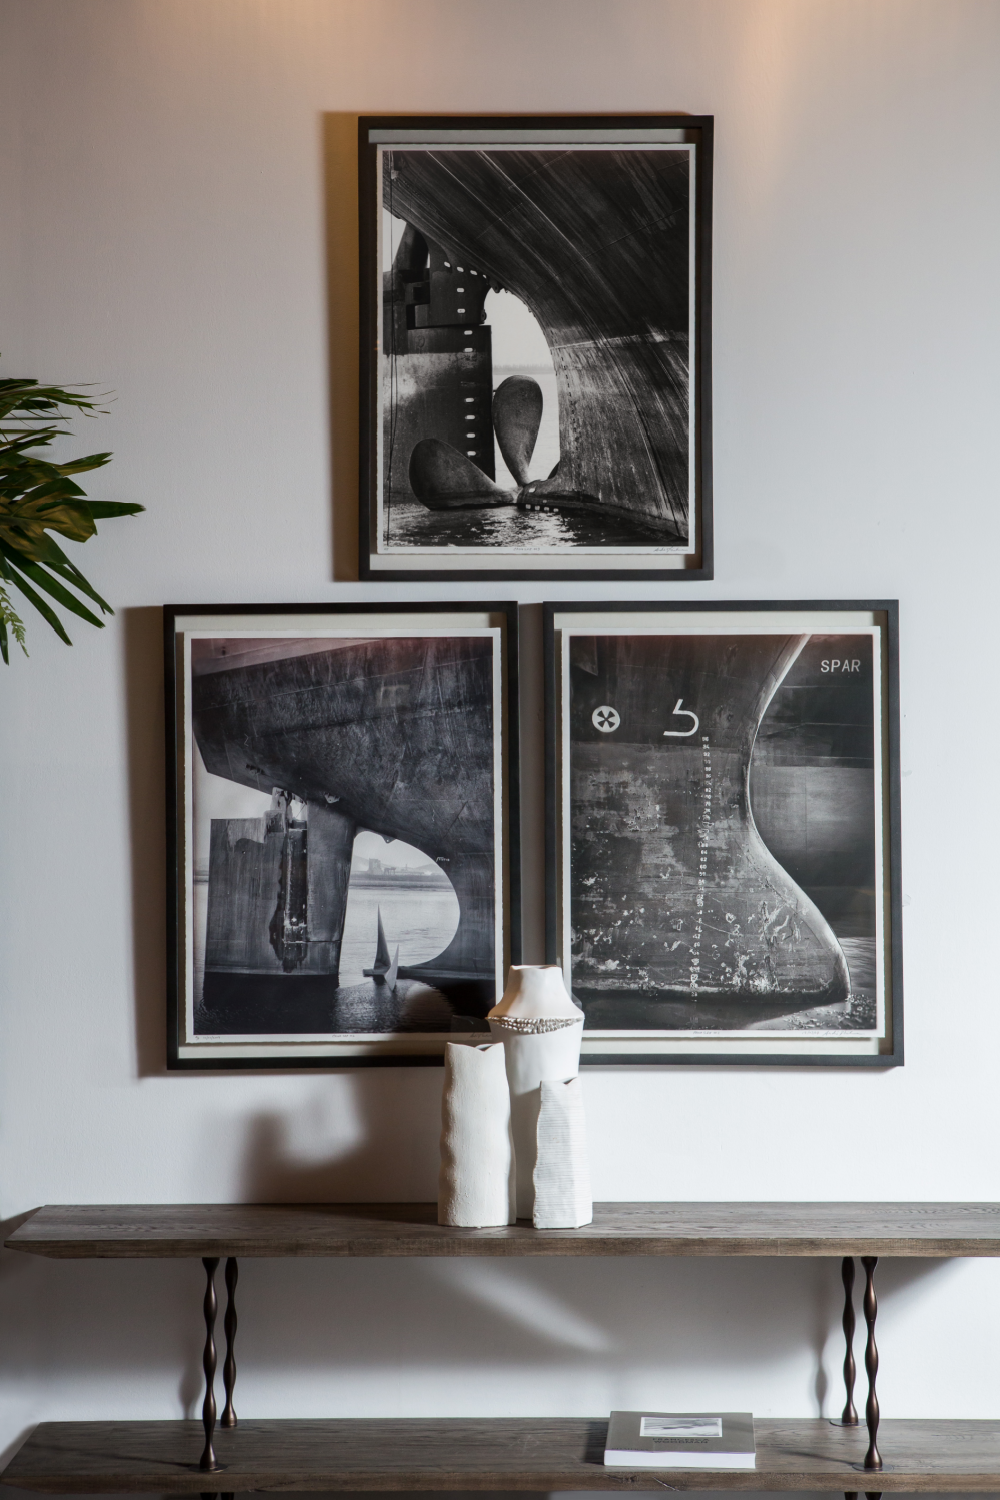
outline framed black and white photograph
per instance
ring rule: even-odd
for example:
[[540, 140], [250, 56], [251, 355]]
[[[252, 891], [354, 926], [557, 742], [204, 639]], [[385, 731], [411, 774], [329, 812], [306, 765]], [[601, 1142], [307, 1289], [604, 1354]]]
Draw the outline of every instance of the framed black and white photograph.
[[713, 120], [707, 116], [361, 117], [359, 124], [361, 288], [361, 453], [360, 576], [365, 579], [704, 579], [713, 577], [711, 477], [711, 228]]
[[517, 785], [516, 604], [346, 604], [308, 606], [168, 606], [165, 610], [169, 904], [168, 1064], [182, 1069], [440, 1062], [446, 1040], [473, 1035], [502, 991], [507, 965], [520, 959]]
[[561, 964], [573, 996], [585, 1013], [583, 1056], [588, 1063], [814, 1063], [889, 1066], [903, 1061], [897, 606], [894, 601], [782, 603], [571, 603], [546, 605], [547, 961]]

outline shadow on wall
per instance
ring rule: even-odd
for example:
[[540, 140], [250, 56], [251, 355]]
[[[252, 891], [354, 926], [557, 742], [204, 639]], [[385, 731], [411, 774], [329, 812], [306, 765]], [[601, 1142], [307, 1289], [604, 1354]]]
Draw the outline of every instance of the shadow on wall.
[[359, 279], [358, 223], [358, 115], [328, 112], [322, 116], [324, 180], [326, 270], [333, 556], [332, 565], [334, 580], [349, 581], [358, 579], [358, 497], [359, 475], [358, 451]]
[[166, 1019], [165, 877], [163, 641], [162, 611], [157, 608], [129, 608], [122, 611], [128, 751], [128, 790], [131, 854], [131, 918], [137, 1074], [141, 1077], [165, 1072]]
[[[113, 1406], [124, 1390], [132, 1407], [125, 1415], [196, 1416], [203, 1395], [201, 1361], [204, 1332], [198, 1313], [205, 1286], [202, 1268], [197, 1260], [162, 1261], [147, 1267], [139, 1262], [57, 1261], [4, 1250], [0, 1252], [0, 1322], [5, 1330], [0, 1352], [0, 1382], [8, 1392], [7, 1412], [21, 1408], [29, 1425], [0, 1454], [4, 1464], [36, 1421], [61, 1419], [67, 1406], [76, 1414], [96, 1417], [117, 1415]], [[29, 1216], [21, 1215], [0, 1223], [0, 1243]], [[105, 1382], [110, 1394], [107, 1412], [91, 1399]], [[93, 1408], [80, 1413], [80, 1389]]]
[[328, 1073], [330, 1088], [312, 1086], [309, 1097], [292, 1110], [258, 1112], [250, 1118], [245, 1139], [239, 1197], [244, 1202], [301, 1202], [428, 1201], [436, 1197], [442, 1069], [386, 1068]]

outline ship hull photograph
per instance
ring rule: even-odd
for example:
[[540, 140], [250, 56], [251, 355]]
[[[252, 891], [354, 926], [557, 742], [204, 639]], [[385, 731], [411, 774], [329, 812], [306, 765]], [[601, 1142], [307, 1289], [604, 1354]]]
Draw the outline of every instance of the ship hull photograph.
[[174, 658], [177, 858], [176, 1056], [178, 1063], [346, 1056], [440, 1054], [445, 1036], [478, 1027], [498, 996], [512, 943], [509, 831], [511, 606], [317, 607], [302, 621], [291, 608], [273, 622], [266, 611], [168, 613], [168, 647]]
[[881, 1057], [891, 1049], [899, 976], [892, 952], [898, 913], [891, 898], [893, 785], [887, 625], [872, 612], [770, 607], [742, 612], [619, 606], [623, 623], [610, 625], [600, 606], [548, 606], [552, 613], [551, 757], [559, 769], [559, 847], [549, 851], [557, 916], [549, 938], [585, 1016], [585, 1049], [628, 1053], [647, 1047], [701, 1057], [713, 1052], [756, 1059], [771, 1050], [791, 1059], [812, 1055]]
[[362, 475], [362, 576], [532, 574], [711, 576], [708, 311], [710, 290], [711, 120], [699, 118], [605, 119], [599, 124], [503, 119], [361, 121], [362, 274], [371, 304], [362, 308], [362, 393], [368, 392], [366, 470]]

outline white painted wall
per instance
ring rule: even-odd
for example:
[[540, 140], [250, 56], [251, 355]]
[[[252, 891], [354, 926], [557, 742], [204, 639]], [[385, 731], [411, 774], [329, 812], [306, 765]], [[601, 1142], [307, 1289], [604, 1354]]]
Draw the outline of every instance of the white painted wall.
[[[348, 582], [354, 565], [356, 445], [353, 115], [360, 111], [695, 111], [717, 116], [714, 282], [717, 582], [685, 588], [684, 597], [900, 597], [907, 1064], [892, 1072], [693, 1069], [587, 1074], [597, 1198], [1000, 1198], [997, 1144], [996, 599], [1000, 384], [1000, 6], [988, 0], [5, 0], [0, 3], [0, 371], [115, 389], [114, 411], [78, 439], [116, 452], [90, 493], [145, 502], [144, 518], [110, 524], [82, 561], [120, 612], [104, 633], [79, 628], [71, 651], [32, 623], [29, 659], [0, 672], [2, 755], [0, 1209], [6, 1220], [46, 1201], [431, 1198], [435, 1189], [440, 1072], [426, 1069], [272, 1076], [167, 1076], [163, 1070], [163, 865], [159, 607], [164, 602], [434, 597], [434, 586], [363, 588]], [[240, 1335], [243, 1414], [601, 1414], [613, 1404], [802, 1415], [839, 1408], [838, 1277], [835, 1262], [512, 1263], [244, 1263]], [[200, 1267], [61, 1264], [3, 1257], [2, 1443], [46, 1416], [179, 1415], [198, 1399]], [[886, 1263], [881, 1272], [882, 1411], [895, 1415], [1000, 1415], [1000, 1265]], [[540, 847], [536, 799], [526, 799], [528, 892], [537, 892]], [[525, 723], [526, 776], [537, 776], [540, 724], [532, 708]], [[524, 602], [576, 594], [578, 585], [510, 586]], [[528, 959], [541, 956], [537, 899], [528, 898]]]

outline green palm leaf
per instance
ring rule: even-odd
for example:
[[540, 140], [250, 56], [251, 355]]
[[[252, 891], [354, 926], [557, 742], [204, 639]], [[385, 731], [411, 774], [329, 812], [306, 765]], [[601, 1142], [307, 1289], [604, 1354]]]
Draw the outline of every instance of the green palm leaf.
[[[39, 452], [69, 433], [67, 422], [75, 413], [93, 417], [106, 412], [103, 396], [93, 397], [80, 390], [44, 385], [33, 379], [1, 379], [0, 384], [0, 576], [27, 599], [66, 644], [72, 644], [59, 617], [43, 595], [99, 629], [104, 622], [76, 596], [81, 593], [108, 615], [114, 612], [57, 544], [55, 534], [81, 544], [97, 533], [96, 521], [138, 514], [145, 508], [138, 503], [91, 501], [70, 476], [92, 471], [110, 462], [110, 452], [93, 453], [58, 465]], [[24, 628], [6, 590], [0, 585], [0, 655], [8, 663], [10, 635], [24, 648]]]
[[[17, 566], [13, 566], [13, 573], [27, 576], [32, 582], [65, 608], [98, 628], [103, 628], [104, 622], [76, 598], [66, 587], [39, 565], [18, 560]], [[24, 591], [23, 577], [18, 580], [16, 585]], [[8, 566], [12, 566], [11, 559], [7, 556]]]
[[59, 560], [50, 561], [47, 565], [49, 569], [65, 579], [99, 605], [102, 611], [110, 615], [114, 614], [114, 610], [97, 592], [76, 566], [63, 553], [53, 540], [52, 547], [59, 556]]
[[95, 502], [85, 499], [79, 503], [87, 509], [94, 520], [123, 516], [131, 516], [144, 511], [145, 507], [141, 504], [125, 502]]
[[5, 664], [9, 664], [8, 628], [26, 655], [25, 634], [23, 623], [14, 608], [7, 590], [0, 586], [0, 650]]
[[50, 625], [57, 635], [68, 645], [72, 643], [59, 618], [46, 602], [13, 567], [8, 564], [8, 571], [7, 575], [10, 581], [29, 601]]

